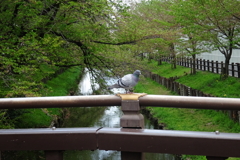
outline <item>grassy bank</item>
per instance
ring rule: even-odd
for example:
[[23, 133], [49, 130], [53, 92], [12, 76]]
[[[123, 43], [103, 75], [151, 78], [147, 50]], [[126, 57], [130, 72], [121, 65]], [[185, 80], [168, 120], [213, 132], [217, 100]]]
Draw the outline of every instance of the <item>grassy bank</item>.
[[[187, 109], [177, 108], [155, 107], [149, 107], [153, 115], [159, 119], [159, 123], [163, 123], [166, 125], [165, 129], [174, 130], [197, 131], [205, 131], [212, 132], [217, 130], [221, 132], [238, 133], [240, 132], [240, 125], [232, 121], [226, 114], [212, 110]], [[231, 89], [235, 91], [231, 91], [226, 87], [222, 87], [220, 84], [229, 86], [231, 81], [231, 85], [235, 87], [239, 85], [238, 79], [231, 77], [223, 82], [219, 81], [220, 75], [215, 74], [206, 72], [198, 72], [197, 75], [186, 75], [188, 72], [185, 67], [177, 66], [178, 70], [175, 76], [172, 72], [176, 72], [171, 69], [171, 65], [166, 63], [156, 68], [156, 62], [149, 64], [154, 66], [153, 68], [153, 72], [162, 76], [166, 77], [183, 76], [177, 80], [183, 84], [190, 86], [193, 88], [198, 89], [216, 96], [218, 95], [224, 97], [239, 97], [236, 89]], [[141, 81], [139, 83], [136, 87], [135, 92], [142, 92], [150, 94], [160, 94], [165, 95], [174, 94], [169, 91], [164, 87], [157, 83], [152, 81], [152, 80], [141, 77]], [[195, 160], [206, 160], [205, 156], [183, 156], [184, 159]], [[220, 88], [218, 87], [224, 88], [225, 94]], [[228, 158], [231, 159], [240, 159], [240, 158]]]
[[[59, 75], [57, 77], [50, 80], [46, 83], [46, 86], [47, 90], [44, 90], [42, 93], [43, 96], [65, 96], [69, 94], [69, 92], [74, 92], [79, 81], [82, 71], [81, 67], [73, 67], [66, 70], [66, 71]], [[26, 113], [22, 114], [18, 119], [16, 126], [18, 128], [34, 128], [45, 127], [49, 127], [51, 121], [55, 119], [62, 114], [61, 109], [57, 108], [49, 108], [47, 109], [25, 109]]]
[[176, 69], [172, 69], [170, 64], [166, 62], [163, 62], [163, 64], [158, 66], [156, 60], [151, 63], [148, 64], [153, 68], [152, 72], [166, 78], [173, 77], [180, 77], [180, 78], [176, 80], [178, 82], [187, 86], [191, 87], [191, 88], [199, 90], [205, 93], [210, 94], [217, 97], [240, 98], [240, 92], [239, 94], [240, 84], [240, 78], [230, 77], [230, 75], [227, 79], [223, 80], [220, 79], [220, 75], [211, 72], [203, 71], [197, 71], [197, 74], [193, 75], [190, 74], [190, 68], [188, 68], [181, 66], [177, 66], [177, 68]]
[[73, 67], [71, 68], [70, 68], [66, 71], [63, 73], [59, 75], [55, 78], [51, 80], [50, 80], [46, 83], [46, 87], [49, 89], [48, 92], [44, 93], [41, 94], [44, 96], [63, 96], [67, 95], [71, 92], [74, 92], [76, 89], [77, 85], [75, 85], [79, 82], [82, 72], [83, 74], [83, 71], [81, 67]]
[[[221, 112], [218, 112], [214, 110], [187, 109], [181, 108], [154, 107], [151, 107], [152, 113], [157, 117], [160, 119], [160, 123], [165, 123], [166, 125], [166, 129], [174, 130], [205, 131], [215, 131], [217, 130], [221, 132], [238, 133], [240, 132], [240, 126], [239, 124], [234, 122], [230, 119], [229, 119], [227, 115]], [[166, 89], [166, 88], [155, 82], [147, 78], [148, 79], [140, 77], [142, 78], [138, 85], [135, 88], [135, 92], [139, 92], [139, 93], [143, 92], [149, 94], [168, 95], [172, 95], [172, 93]]]

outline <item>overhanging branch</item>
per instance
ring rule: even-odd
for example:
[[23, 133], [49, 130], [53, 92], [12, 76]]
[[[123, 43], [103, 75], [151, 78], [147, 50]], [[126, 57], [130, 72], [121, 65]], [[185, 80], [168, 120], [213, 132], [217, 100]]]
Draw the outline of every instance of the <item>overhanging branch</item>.
[[162, 36], [160, 35], [147, 35], [149, 36], [144, 36], [143, 38], [135, 40], [128, 41], [115, 43], [111, 42], [106, 42], [98, 41], [94, 41], [94, 40], [90, 42], [92, 42], [101, 44], [116, 45], [121, 45], [130, 44], [134, 44], [140, 41], [147, 40], [147, 39], [151, 39], [162, 38]]

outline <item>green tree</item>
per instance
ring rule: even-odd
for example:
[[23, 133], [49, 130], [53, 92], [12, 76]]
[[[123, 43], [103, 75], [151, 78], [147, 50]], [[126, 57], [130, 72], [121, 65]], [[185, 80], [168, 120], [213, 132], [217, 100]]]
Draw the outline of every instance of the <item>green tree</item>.
[[142, 57], [147, 55], [149, 59], [155, 58], [159, 58], [159, 55], [170, 55], [175, 57], [174, 45], [177, 35], [176, 30], [174, 30], [175, 25], [172, 21], [172, 16], [165, 13], [169, 10], [169, 5], [168, 1], [163, 0], [161, 1], [154, 0], [150, 1], [141, 1], [141, 3], [137, 3], [128, 8], [125, 13], [120, 16], [116, 17], [116, 25], [118, 26], [113, 34], [117, 41], [114, 43], [106, 43], [104, 44], [121, 45], [125, 45], [131, 52], [135, 53], [135, 56], [140, 56]]
[[2, 89], [1, 96], [13, 97], [20, 96], [39, 96], [39, 90], [42, 89], [42, 82], [49, 77], [62, 68], [80, 65], [87, 68], [91, 71], [105, 67], [110, 63], [109, 59], [105, 57], [107, 53], [103, 53], [104, 47], [93, 42], [95, 40], [110, 39], [109, 34], [109, 29], [111, 26], [112, 3], [110, 3], [106, 0], [97, 1], [93, 0], [84, 1], [64, 0], [57, 1], [53, 0], [46, 1], [32, 0], [29, 1], [21, 0], [0, 1], [0, 27], [1, 31], [0, 38], [1, 42], [0, 47], [0, 58], [1, 62], [0, 67], [0, 82]]
[[171, 56], [175, 58], [174, 44], [176, 39], [177, 33], [174, 29], [173, 19], [171, 15], [167, 14], [167, 12], [169, 12], [170, 3], [168, 1], [164, 0], [152, 0], [150, 1], [144, 1], [138, 4], [136, 8], [132, 12], [133, 15], [137, 16], [139, 20], [142, 24], [141, 25], [142, 30], [144, 30], [145, 34], [152, 38], [154, 38], [147, 41], [144, 41], [145, 45], [141, 43], [140, 46], [144, 45], [146, 49], [148, 49], [151, 56], [150, 57], [154, 57], [158, 58], [162, 55], [167, 55]]
[[239, 11], [236, 9], [240, 4], [237, 0], [232, 1], [228, 0], [215, 0], [217, 1], [208, 0], [200, 1], [196, 0], [186, 1], [180, 0], [176, 0], [173, 6], [174, 14], [176, 21], [182, 25], [188, 33], [197, 33], [197, 37], [202, 39], [200, 40], [208, 43], [206, 43], [209, 47], [209, 49], [215, 50], [217, 49], [224, 55], [225, 59], [225, 66], [222, 70], [223, 79], [228, 76], [228, 67], [229, 63], [232, 53], [233, 49], [238, 45], [239, 41], [239, 21], [236, 21], [236, 15], [239, 15]]

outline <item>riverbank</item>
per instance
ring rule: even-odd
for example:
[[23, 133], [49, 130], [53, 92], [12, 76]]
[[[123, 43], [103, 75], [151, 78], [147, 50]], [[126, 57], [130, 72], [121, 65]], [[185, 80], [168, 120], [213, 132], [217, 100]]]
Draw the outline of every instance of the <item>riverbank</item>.
[[174, 77], [179, 77], [176, 81], [182, 84], [203, 92], [206, 94], [208, 94], [212, 95], [216, 97], [235, 98], [240, 98], [239, 87], [240, 89], [240, 78], [237, 78], [229, 76], [227, 79], [223, 80], [220, 79], [220, 75], [211, 72], [203, 71], [199, 71], [194, 75], [190, 74], [191, 69], [186, 67], [180, 66], [178, 66], [178, 64], [176, 69], [172, 69], [170, 64], [166, 62], [163, 62], [162, 65], [158, 65], [158, 61], [153, 61], [147, 65], [151, 66], [153, 68], [152, 73], [157, 74], [163, 77], [167, 78]]
[[[164, 129], [175, 130], [199, 131], [208, 131], [212, 132], [217, 130], [221, 132], [227, 132], [240, 133], [240, 127], [238, 123], [236, 123], [229, 119], [228, 115], [224, 114], [224, 113], [211, 110], [184, 109], [173, 108], [155, 107], [148, 107], [148, 108], [153, 116], [158, 119], [158, 124], [164, 124]], [[158, 83], [147, 78], [141, 77], [139, 84], [135, 87], [135, 92], [151, 94], [157, 94], [168, 95], [175, 94], [159, 84]], [[159, 74], [159, 72], [161, 76], [165, 75], [173, 78], [174, 74], [168, 71], [171, 71], [171, 65], [167, 64], [156, 67], [153, 67], [154, 72]], [[187, 71], [185, 67], [181, 70], [182, 67], [180, 66], [177, 71], [175, 76], [182, 77], [186, 76], [190, 76]], [[185, 156], [184, 154], [183, 158], [190, 160], [206, 160], [205, 156]], [[195, 79], [196, 85], [201, 85], [202, 82], [205, 83], [206, 81], [196, 81], [199, 79]], [[229, 160], [236, 160], [240, 158], [229, 158]], [[191, 81], [195, 81], [192, 78]], [[181, 78], [178, 79], [181, 80]]]
[[[84, 70], [80, 67], [71, 67], [64, 72], [60, 74], [46, 83], [45, 86], [47, 89], [42, 92], [41, 91], [42, 96], [64, 96], [74, 94], [77, 88], [77, 84], [78, 84]], [[55, 125], [59, 125], [58, 124], [59, 117], [62, 117], [63, 111], [61, 108], [51, 108], [45, 109], [47, 108], [43, 109], [24, 109], [25, 113], [18, 117], [18, 121], [15, 123], [16, 128], [43, 128]]]

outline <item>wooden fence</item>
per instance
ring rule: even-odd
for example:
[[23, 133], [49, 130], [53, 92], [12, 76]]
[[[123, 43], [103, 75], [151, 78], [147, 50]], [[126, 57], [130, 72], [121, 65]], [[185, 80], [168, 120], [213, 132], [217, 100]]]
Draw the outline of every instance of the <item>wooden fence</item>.
[[[195, 68], [199, 70], [212, 72], [214, 73], [221, 74], [223, 66], [224, 67], [225, 67], [225, 63], [216, 61], [211, 61], [203, 59], [196, 59], [195, 62]], [[229, 67], [229, 75], [235, 77], [240, 78], [240, 63], [230, 63], [228, 69]], [[182, 57], [178, 57], [177, 59], [176, 57], [176, 64], [179, 65], [186, 67], [191, 67], [193, 63], [193, 59], [191, 58]], [[170, 64], [173, 60], [173, 57], [166, 57], [162, 56], [159, 60], [160, 65], [161, 63], [161, 61], [169, 62]]]
[[[203, 93], [203, 92], [192, 88], [188, 86], [187, 86], [175, 81], [179, 77], [172, 77], [168, 78], [162, 77], [156, 74], [152, 74], [151, 72], [147, 72], [147, 70], [144, 74], [144, 76], [151, 79], [164, 86], [168, 89], [178, 94], [178, 95], [185, 96], [190, 96], [207, 97], [216, 97], [210, 94]], [[235, 121], [240, 123], [240, 111], [234, 110], [230, 110], [226, 111], [225, 109], [224, 113], [228, 114], [231, 119]]]

